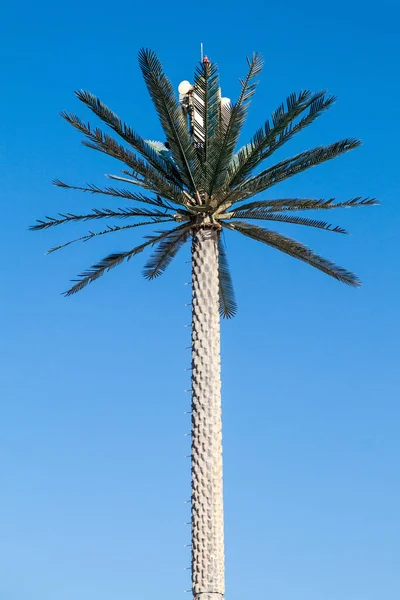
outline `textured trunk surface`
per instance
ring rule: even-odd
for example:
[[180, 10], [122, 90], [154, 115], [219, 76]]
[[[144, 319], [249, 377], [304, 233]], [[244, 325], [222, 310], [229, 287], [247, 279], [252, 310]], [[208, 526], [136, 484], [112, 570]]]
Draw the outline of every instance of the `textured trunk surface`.
[[222, 446], [220, 355], [219, 285], [218, 264], [218, 232], [214, 229], [200, 229], [193, 235], [192, 258], [192, 495], [191, 501], [192, 511], [192, 592], [195, 600], [222, 600], [224, 592], [224, 534], [223, 511]]

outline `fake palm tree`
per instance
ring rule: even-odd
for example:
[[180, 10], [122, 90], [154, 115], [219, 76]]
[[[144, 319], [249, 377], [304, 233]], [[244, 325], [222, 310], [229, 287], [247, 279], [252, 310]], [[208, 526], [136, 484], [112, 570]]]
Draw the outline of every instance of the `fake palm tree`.
[[114, 187], [74, 186], [55, 180], [57, 186], [130, 201], [129, 207], [93, 209], [89, 214], [64, 214], [38, 221], [31, 229], [41, 230], [71, 222], [121, 219], [128, 224], [112, 225], [51, 249], [52, 252], [76, 242], [144, 226], [158, 226], [141, 243], [127, 250], [110, 254], [81, 274], [65, 295], [70, 296], [112, 269], [150, 247], [153, 251], [142, 272], [147, 279], [154, 279], [163, 273], [182, 246], [191, 239], [192, 263], [192, 518], [192, 590], [194, 599], [221, 600], [224, 593], [224, 554], [220, 368], [220, 315], [229, 318], [235, 314], [236, 304], [224, 246], [221, 234], [224, 229], [238, 233], [290, 255], [351, 286], [359, 286], [356, 275], [320, 256], [299, 242], [251, 222], [291, 223], [344, 234], [343, 228], [304, 216], [310, 211], [329, 211], [336, 208], [372, 205], [376, 200], [359, 197], [340, 202], [333, 199], [272, 198], [249, 199], [298, 173], [332, 159], [360, 145], [357, 139], [347, 139], [300, 153], [271, 166], [263, 166], [276, 150], [309, 125], [333, 104], [335, 98], [323, 92], [302, 91], [289, 95], [246, 145], [235, 151], [262, 65], [260, 54], [252, 54], [237, 103], [231, 104], [221, 98], [217, 66], [206, 59], [196, 68], [193, 86], [179, 102], [155, 53], [143, 48], [139, 54], [139, 64], [166, 138], [165, 143], [145, 140], [127, 125], [94, 95], [85, 91], [76, 92], [77, 97], [117, 134], [125, 144], [69, 113], [62, 113], [63, 118], [85, 136], [83, 144], [117, 159], [125, 165], [121, 176], [110, 175], [111, 179], [142, 188], [143, 192]]

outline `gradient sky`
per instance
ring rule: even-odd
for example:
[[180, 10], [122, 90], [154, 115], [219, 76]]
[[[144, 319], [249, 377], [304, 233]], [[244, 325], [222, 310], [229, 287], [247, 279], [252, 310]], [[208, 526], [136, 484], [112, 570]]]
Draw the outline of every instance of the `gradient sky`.
[[43, 252], [86, 228], [61, 228], [33, 234], [26, 229], [38, 217], [108, 205], [102, 200], [50, 186], [55, 176], [74, 184], [105, 184], [104, 172], [118, 172], [119, 164], [81, 146], [79, 135], [57, 115], [65, 108], [95, 122], [72, 92], [82, 87], [97, 94], [146, 138], [160, 138], [160, 130], [135, 59], [141, 45], [156, 49], [174, 85], [192, 77], [202, 40], [207, 54], [220, 65], [223, 94], [234, 99], [246, 69], [245, 56], [258, 49], [267, 63], [244, 133], [244, 141], [293, 90], [326, 88], [340, 98], [333, 108], [283, 149], [282, 157], [347, 136], [361, 137], [365, 144], [352, 153], [307, 172], [274, 189], [270, 196], [338, 197], [378, 196], [383, 206], [328, 214], [332, 221], [348, 227], [355, 235], [346, 237], [299, 227], [279, 228], [359, 274], [365, 285], [359, 290], [348, 288], [295, 260], [233, 234], [226, 237], [239, 306], [238, 317], [222, 325], [226, 527], [227, 600], [395, 600], [400, 597], [399, 372], [399, 203], [398, 194], [399, 85], [398, 4], [395, 0], [318, 2], [196, 3], [72, 2], [5, 3], [0, 23], [2, 87], [0, 137], [0, 168], [3, 224], [2, 231], [0, 474], [0, 599], [9, 600], [188, 600], [190, 551], [189, 505], [183, 503], [190, 496], [189, 447], [188, 387], [190, 299], [188, 249], [182, 252], [162, 278], [150, 283], [141, 278], [142, 256], [115, 270], [72, 298], [61, 297], [71, 278], [111, 251], [130, 248], [141, 236], [110, 236], [45, 257]]

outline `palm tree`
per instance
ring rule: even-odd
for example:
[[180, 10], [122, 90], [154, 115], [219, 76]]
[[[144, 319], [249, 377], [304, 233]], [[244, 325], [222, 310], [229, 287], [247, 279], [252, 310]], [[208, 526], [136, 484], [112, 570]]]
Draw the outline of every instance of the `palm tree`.
[[144, 268], [143, 275], [150, 280], [162, 274], [185, 242], [191, 240], [192, 264], [192, 519], [192, 591], [195, 599], [210, 600], [222, 599], [224, 592], [224, 553], [220, 367], [220, 315], [229, 319], [237, 311], [222, 235], [223, 229], [236, 232], [288, 254], [351, 286], [361, 285], [358, 278], [352, 273], [315, 253], [301, 243], [252, 222], [257, 220], [302, 225], [342, 234], [347, 232], [342, 228], [295, 213], [372, 205], [376, 199], [358, 197], [339, 202], [334, 199], [274, 198], [249, 199], [298, 173], [332, 159], [360, 145], [360, 141], [350, 138], [303, 152], [270, 166], [261, 166], [276, 150], [309, 125], [332, 105], [335, 98], [323, 91], [315, 93], [305, 90], [290, 95], [245, 145], [235, 152], [239, 137], [262, 67], [262, 57], [253, 53], [236, 103], [232, 104], [221, 98], [217, 66], [204, 59], [195, 70], [193, 86], [179, 102], [155, 52], [143, 48], [139, 53], [139, 64], [166, 138], [165, 144], [143, 139], [95, 96], [85, 91], [76, 92], [77, 98], [117, 134], [125, 144], [74, 115], [63, 111], [62, 117], [85, 136], [84, 145], [113, 157], [126, 165], [121, 176], [109, 175], [111, 179], [142, 188], [145, 193], [118, 187], [74, 186], [55, 180], [56, 186], [129, 201], [130, 207], [94, 209], [87, 214], [61, 214], [38, 221], [31, 229], [40, 230], [71, 222], [121, 218], [129, 224], [113, 225], [50, 249], [50, 253], [76, 242], [132, 228], [156, 224], [160, 227], [131, 249], [110, 254], [82, 273], [65, 295], [71, 296], [112, 269], [150, 247], [154, 249]]

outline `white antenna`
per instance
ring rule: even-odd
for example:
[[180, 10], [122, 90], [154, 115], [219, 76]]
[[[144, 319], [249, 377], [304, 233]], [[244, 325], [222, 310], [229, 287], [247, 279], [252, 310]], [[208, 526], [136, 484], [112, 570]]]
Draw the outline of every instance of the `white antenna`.
[[180, 95], [185, 95], [191, 90], [192, 86], [189, 81], [185, 80], [181, 82], [178, 87], [178, 91]]
[[200, 59], [202, 63], [203, 61], [204, 56], [203, 47], [203, 43], [200, 43]]
[[178, 89], [180, 102], [186, 106], [188, 103], [188, 95], [191, 90], [193, 86], [191, 85], [189, 81], [185, 80], [179, 84]]

